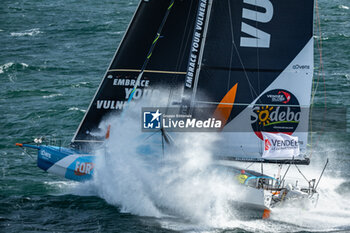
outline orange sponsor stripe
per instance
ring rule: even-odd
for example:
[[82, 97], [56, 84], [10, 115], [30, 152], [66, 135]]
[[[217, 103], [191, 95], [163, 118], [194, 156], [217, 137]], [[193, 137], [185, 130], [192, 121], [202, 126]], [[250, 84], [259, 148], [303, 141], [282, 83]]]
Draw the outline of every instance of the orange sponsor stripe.
[[220, 102], [217, 107], [214, 113], [213, 117], [222, 121], [222, 127], [225, 126], [226, 123], [231, 113], [235, 100], [237, 89], [238, 83], [236, 83], [226, 94]]

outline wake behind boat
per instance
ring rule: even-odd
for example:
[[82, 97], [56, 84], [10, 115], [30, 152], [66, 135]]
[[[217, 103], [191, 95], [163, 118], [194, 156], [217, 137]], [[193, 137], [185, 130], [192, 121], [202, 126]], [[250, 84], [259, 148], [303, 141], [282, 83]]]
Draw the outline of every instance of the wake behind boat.
[[[72, 140], [71, 148], [65, 148], [39, 144], [35, 145], [23, 144], [17, 146], [38, 149], [38, 166], [44, 170], [72, 180], [81, 181], [88, 180], [93, 177], [95, 158], [91, 149], [102, 145], [109, 134], [109, 129], [102, 127], [102, 122], [109, 118], [117, 116], [122, 117], [128, 109], [138, 106], [131, 103], [158, 96], [161, 89], [167, 91], [168, 95], [159, 100], [159, 104], [139, 109], [143, 133], [160, 133], [163, 155], [165, 146], [177, 145], [169, 139], [172, 133], [201, 132], [221, 132], [216, 146], [212, 152], [216, 161], [234, 161], [260, 163], [262, 168], [265, 163], [276, 164], [276, 170], [282, 166], [307, 165], [311, 162], [307, 154], [309, 113], [313, 70], [313, 0], [262, 0], [258, 1], [244, 0], [240, 1], [204, 0], [171, 1], [157, 0], [141, 0], [137, 9], [110, 65], [89, 107]], [[231, 172], [234, 177], [241, 176], [237, 181], [245, 191], [244, 199], [238, 200], [234, 205], [259, 210], [259, 216], [268, 217], [271, 208], [284, 202], [303, 199], [317, 202], [316, 179], [308, 180], [309, 186], [300, 188], [295, 184], [286, 184], [282, 175], [276, 177], [268, 176], [262, 172], [239, 170]], [[166, 101], [166, 106], [160, 105]]]

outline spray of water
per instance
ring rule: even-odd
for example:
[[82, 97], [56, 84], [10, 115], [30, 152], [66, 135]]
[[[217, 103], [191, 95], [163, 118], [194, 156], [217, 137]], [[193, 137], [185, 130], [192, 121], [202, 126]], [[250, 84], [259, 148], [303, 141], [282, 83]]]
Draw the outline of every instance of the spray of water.
[[[180, 135], [173, 135], [177, 148], [166, 146], [164, 155], [161, 147], [161, 133], [152, 135], [141, 132], [140, 106], [152, 106], [152, 103], [140, 103], [128, 108], [121, 116], [108, 119], [101, 125], [101, 129], [106, 129], [108, 125], [112, 125], [110, 137], [103, 147], [95, 151], [97, 159], [92, 183], [85, 184], [88, 188], [109, 203], [120, 207], [122, 212], [126, 212], [142, 216], [152, 216], [160, 219], [162, 226], [178, 230], [196, 229], [197, 230], [239, 228], [250, 231], [269, 232], [315, 231], [349, 229], [348, 219], [350, 218], [350, 198], [339, 194], [337, 189], [344, 181], [338, 178], [331, 178], [326, 174], [319, 186], [320, 198], [317, 208], [313, 209], [294, 208], [286, 206], [274, 209], [270, 220], [239, 220], [235, 217], [239, 214], [229, 203], [241, 192], [232, 177], [213, 168], [213, 161], [211, 157], [211, 148], [216, 146], [217, 135], [210, 133], [188, 133]], [[307, 177], [317, 178], [322, 168], [321, 163], [310, 165], [310, 169], [302, 169]], [[302, 180], [299, 171], [291, 169], [290, 176]], [[275, 167], [266, 166], [265, 171], [272, 176], [276, 171]], [[174, 217], [182, 221], [173, 221]], [[184, 221], [186, 226], [181, 225]], [[254, 169], [259, 171], [258, 167]]]
[[[307, 179], [315, 178], [319, 178], [323, 166], [324, 166], [326, 158], [330, 159], [327, 169], [318, 186], [319, 198], [316, 208], [301, 208], [290, 206], [286, 206], [282, 208], [277, 208], [273, 210], [272, 220], [275, 220], [296, 226], [301, 230], [320, 231], [349, 231], [350, 229], [349, 221], [350, 217], [350, 199], [349, 184], [346, 171], [340, 170], [345, 166], [338, 161], [344, 161], [344, 155], [339, 153], [342, 149], [336, 148], [329, 139], [320, 144], [314, 153], [312, 161], [309, 166], [300, 168]], [[300, 175], [298, 170], [294, 168], [290, 173], [291, 178], [298, 179], [301, 184], [307, 185], [303, 177]]]
[[163, 217], [176, 216], [191, 222], [204, 223], [211, 226], [219, 226], [232, 220], [234, 214], [229, 207], [229, 201], [236, 188], [231, 176], [220, 174], [214, 169], [211, 157], [210, 148], [215, 145], [216, 137], [214, 133], [189, 133], [179, 136], [173, 135], [176, 146], [167, 146], [163, 155], [161, 144], [161, 133], [141, 133], [140, 108], [134, 106], [126, 111], [122, 116], [110, 119], [105, 123], [104, 127], [108, 124], [112, 125], [110, 138], [103, 147], [96, 151], [97, 158], [94, 176], [94, 184], [100, 197], [104, 198], [109, 203], [120, 206], [122, 211], [144, 216]]

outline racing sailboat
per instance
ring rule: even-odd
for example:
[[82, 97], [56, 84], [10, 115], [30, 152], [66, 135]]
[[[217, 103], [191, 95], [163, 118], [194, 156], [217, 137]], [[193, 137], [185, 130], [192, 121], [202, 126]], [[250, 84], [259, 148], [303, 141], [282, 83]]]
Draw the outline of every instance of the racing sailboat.
[[[313, 69], [313, 0], [160, 0], [141, 0], [124, 36], [90, 105], [73, 138], [70, 148], [41, 145], [18, 144], [18, 146], [38, 149], [38, 166], [44, 170], [73, 180], [84, 181], [92, 178], [94, 167], [94, 156], [91, 152], [92, 145], [102, 144], [109, 132], [101, 128], [101, 123], [108, 117], [121, 114], [132, 102], [156, 95], [159, 87], [169, 87], [168, 103], [178, 103], [180, 113], [203, 117], [214, 117], [220, 121], [220, 138], [213, 153], [217, 161], [233, 161], [281, 164], [294, 164], [307, 165], [311, 162], [307, 156], [308, 125]], [[316, 192], [314, 180], [306, 190], [284, 185], [281, 177], [272, 177], [252, 171], [241, 172], [239, 168], [237, 174], [243, 173], [244, 179], [242, 183], [253, 197], [249, 201], [264, 212], [266, 217], [273, 202], [279, 202], [289, 195], [300, 192], [300, 196], [313, 196]], [[197, 109], [208, 109], [205, 114]], [[160, 126], [163, 136], [165, 130]]]

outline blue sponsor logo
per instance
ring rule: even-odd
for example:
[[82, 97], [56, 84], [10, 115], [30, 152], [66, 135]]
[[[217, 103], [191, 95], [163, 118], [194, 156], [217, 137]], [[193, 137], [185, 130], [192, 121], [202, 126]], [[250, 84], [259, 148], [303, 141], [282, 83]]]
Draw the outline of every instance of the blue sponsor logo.
[[146, 111], [143, 114], [143, 125], [144, 129], [160, 129], [161, 127], [161, 117], [162, 113], [159, 112], [159, 110], [158, 108], [156, 112]]

